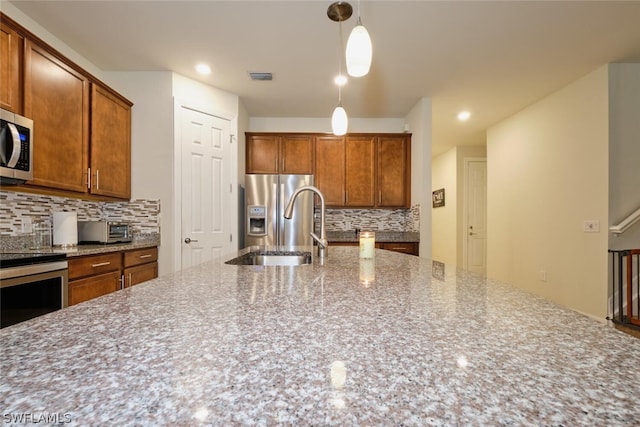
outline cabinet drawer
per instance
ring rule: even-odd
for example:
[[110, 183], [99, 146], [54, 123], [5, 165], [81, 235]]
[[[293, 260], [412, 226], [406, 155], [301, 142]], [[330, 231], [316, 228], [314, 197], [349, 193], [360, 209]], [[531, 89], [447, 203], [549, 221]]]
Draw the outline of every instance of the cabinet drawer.
[[391, 243], [381, 243], [381, 249], [410, 254], [414, 255], [418, 255], [417, 244], [412, 242], [395, 242]]
[[124, 268], [152, 262], [156, 262], [158, 257], [158, 252], [157, 247], [154, 247], [137, 250], [129, 251], [124, 253]]
[[120, 287], [120, 281], [121, 277], [119, 271], [107, 273], [95, 276], [69, 282], [68, 289], [68, 297], [69, 305], [73, 305], [104, 295], [117, 291]]
[[138, 284], [158, 277], [158, 265], [156, 261], [152, 263], [144, 264], [133, 267], [127, 268], [124, 271], [124, 279], [125, 287], [133, 286]]
[[121, 253], [117, 252], [99, 255], [93, 255], [84, 257], [72, 258], [68, 259], [68, 264], [69, 280], [73, 279], [122, 269]]

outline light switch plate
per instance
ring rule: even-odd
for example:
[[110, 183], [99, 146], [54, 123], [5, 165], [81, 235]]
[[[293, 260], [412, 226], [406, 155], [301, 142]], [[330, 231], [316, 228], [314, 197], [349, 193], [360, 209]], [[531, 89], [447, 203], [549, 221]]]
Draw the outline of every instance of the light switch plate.
[[599, 220], [585, 220], [583, 223], [583, 231], [587, 233], [598, 233], [600, 230]]

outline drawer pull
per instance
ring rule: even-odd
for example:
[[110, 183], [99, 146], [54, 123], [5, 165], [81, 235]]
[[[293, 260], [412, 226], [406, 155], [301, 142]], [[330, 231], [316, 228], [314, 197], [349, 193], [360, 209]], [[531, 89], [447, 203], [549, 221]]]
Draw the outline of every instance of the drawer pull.
[[409, 248], [403, 247], [392, 247], [391, 250], [406, 250]]
[[92, 264], [93, 269], [94, 268], [108, 265], [112, 264], [109, 262], [102, 262], [100, 263]]
[[146, 254], [144, 255], [140, 255], [139, 258], [141, 259], [148, 258], [152, 256], [151, 254]]

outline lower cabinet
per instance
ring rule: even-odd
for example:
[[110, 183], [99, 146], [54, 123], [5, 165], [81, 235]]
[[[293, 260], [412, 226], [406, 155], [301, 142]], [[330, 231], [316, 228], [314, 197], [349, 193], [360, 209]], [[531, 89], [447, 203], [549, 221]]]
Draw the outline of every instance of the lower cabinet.
[[[404, 253], [419, 256], [419, 243], [415, 242], [376, 242], [375, 247], [381, 249]], [[360, 244], [357, 242], [329, 242], [329, 246], [357, 246]]]
[[129, 287], [152, 279], [158, 277], [158, 268], [157, 259], [158, 255], [157, 248], [149, 248], [125, 252], [123, 256], [124, 266], [123, 282], [125, 287]]
[[129, 251], [120, 251], [103, 254], [74, 257], [68, 258], [69, 281], [68, 286], [68, 304], [72, 305], [92, 299], [157, 277], [157, 247], [141, 249]]

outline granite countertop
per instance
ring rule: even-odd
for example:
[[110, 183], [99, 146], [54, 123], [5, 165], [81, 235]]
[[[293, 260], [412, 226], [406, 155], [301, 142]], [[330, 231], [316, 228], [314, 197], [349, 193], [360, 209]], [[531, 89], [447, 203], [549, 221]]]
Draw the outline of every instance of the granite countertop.
[[502, 283], [439, 264], [426, 259], [378, 249], [374, 260], [359, 260], [357, 247], [331, 247], [326, 262], [296, 267], [231, 266], [218, 259], [0, 330], [0, 401], [4, 418], [54, 416], [72, 426], [194, 425], [396, 425], [415, 426], [492, 425], [587, 425], [632, 426], [640, 420], [638, 369], [640, 365], [640, 341], [605, 324]]
[[90, 255], [147, 248], [160, 245], [160, 239], [156, 236], [151, 236], [133, 240], [132, 242], [124, 243], [100, 244], [81, 244], [70, 247], [58, 247], [54, 246], [35, 249], [26, 248], [18, 246], [13, 248], [9, 247], [5, 247], [0, 253], [24, 253], [41, 254], [62, 253], [66, 254], [68, 258], [86, 255]]
[[[378, 242], [420, 242], [420, 232], [407, 232], [385, 231], [375, 231], [375, 240]], [[358, 242], [358, 234], [354, 231], [326, 231], [328, 242]]]

